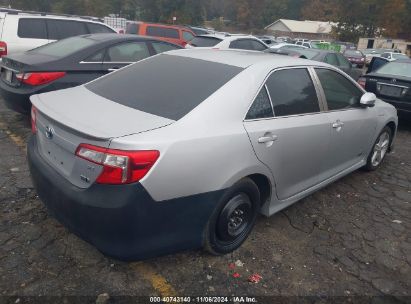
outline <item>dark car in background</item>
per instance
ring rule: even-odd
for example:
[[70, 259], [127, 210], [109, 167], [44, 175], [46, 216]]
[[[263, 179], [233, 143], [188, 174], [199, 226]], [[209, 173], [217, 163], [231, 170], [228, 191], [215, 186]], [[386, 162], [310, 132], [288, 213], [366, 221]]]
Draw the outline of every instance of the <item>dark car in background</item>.
[[372, 71], [372, 72], [361, 77], [358, 81], [359, 84], [369, 92], [371, 92], [377, 95], [377, 97], [393, 105], [401, 112], [411, 114], [411, 59], [406, 60], [398, 60], [384, 64], [377, 69]]
[[180, 49], [180, 46], [152, 38], [133, 35], [103, 34], [90, 34], [65, 39], [19, 54], [3, 57], [1, 69], [0, 92], [7, 106], [11, 109], [21, 113], [29, 113], [31, 106], [29, 99], [31, 95], [77, 86], [88, 82], [132, 63], [166, 51]]
[[323, 62], [330, 64], [340, 69], [349, 75], [356, 81], [364, 72], [360, 69], [355, 67], [341, 54], [334, 51], [329, 50], [313, 49], [302, 49], [298, 50], [296, 49], [285, 51], [289, 56], [303, 58]]
[[363, 68], [365, 64], [365, 56], [360, 50], [346, 49], [343, 54], [352, 64], [357, 66], [359, 68]]

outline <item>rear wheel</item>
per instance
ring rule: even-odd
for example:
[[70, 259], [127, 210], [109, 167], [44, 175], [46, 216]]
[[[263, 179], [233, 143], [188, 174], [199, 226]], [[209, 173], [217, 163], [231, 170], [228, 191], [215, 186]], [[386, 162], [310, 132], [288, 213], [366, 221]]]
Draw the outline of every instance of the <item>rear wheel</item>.
[[225, 254], [233, 251], [239, 247], [246, 240], [254, 225], [260, 209], [260, 194], [257, 186], [249, 177], [241, 180], [226, 191], [216, 208], [207, 225], [205, 233], [205, 249], [211, 253], [217, 255]]
[[392, 139], [392, 132], [391, 130], [387, 125], [381, 132], [376, 141], [374, 144], [373, 148], [368, 157], [367, 162], [365, 169], [369, 171], [372, 171], [378, 168], [381, 164], [385, 158], [385, 157], [388, 152]]

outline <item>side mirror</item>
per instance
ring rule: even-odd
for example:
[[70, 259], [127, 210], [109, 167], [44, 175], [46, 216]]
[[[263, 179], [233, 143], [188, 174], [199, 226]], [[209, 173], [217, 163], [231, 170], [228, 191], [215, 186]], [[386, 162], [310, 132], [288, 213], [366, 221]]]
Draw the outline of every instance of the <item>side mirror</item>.
[[373, 93], [367, 92], [362, 96], [360, 101], [360, 105], [364, 107], [373, 107], [375, 104], [377, 98], [375, 94]]

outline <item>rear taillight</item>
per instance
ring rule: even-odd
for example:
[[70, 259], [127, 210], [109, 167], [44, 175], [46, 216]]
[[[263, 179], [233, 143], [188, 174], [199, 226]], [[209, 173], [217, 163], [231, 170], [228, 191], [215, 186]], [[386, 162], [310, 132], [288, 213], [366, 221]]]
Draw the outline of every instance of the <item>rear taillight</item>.
[[37, 130], [36, 122], [37, 114], [37, 109], [32, 104], [31, 111], [31, 129], [33, 134], [36, 134]]
[[8, 51], [7, 50], [7, 43], [2, 41], [0, 41], [0, 57], [6, 56]]
[[366, 85], [366, 78], [362, 77], [360, 77], [357, 82], [358, 82], [358, 83], [361, 87], [365, 89]]
[[160, 152], [155, 150], [141, 151], [131, 151], [115, 150], [86, 144], [82, 144], [77, 148], [76, 155], [79, 157], [103, 166], [103, 171], [97, 179], [96, 182], [100, 184], [127, 184], [137, 182], [143, 178], [150, 170], [160, 156]]
[[35, 86], [43, 85], [49, 83], [65, 76], [67, 74], [64, 72], [35, 72], [31, 73], [24, 73], [16, 74], [16, 78], [23, 83], [30, 85]]

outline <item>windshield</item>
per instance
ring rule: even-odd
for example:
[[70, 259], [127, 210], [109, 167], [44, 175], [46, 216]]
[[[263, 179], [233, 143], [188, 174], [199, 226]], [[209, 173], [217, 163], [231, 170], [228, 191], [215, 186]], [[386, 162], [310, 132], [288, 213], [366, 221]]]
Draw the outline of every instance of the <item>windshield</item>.
[[392, 62], [383, 66], [374, 73], [381, 74], [386, 74], [390, 75], [406, 77], [410, 77], [411, 79], [411, 62], [407, 63], [408, 62]]
[[98, 95], [125, 106], [158, 116], [174, 120], [179, 120], [196, 107], [244, 69], [239, 67], [181, 56], [162, 54], [139, 62], [87, 84], [86, 88]]
[[36, 48], [27, 52], [34, 53], [44, 55], [52, 56], [57, 58], [61, 58], [67, 56], [92, 45], [97, 42], [96, 41], [86, 36], [80, 36], [76, 37], [73, 37], [61, 40]]
[[211, 47], [216, 45], [223, 40], [220, 39], [215, 37], [195, 37], [188, 43], [191, 45], [197, 47]]

